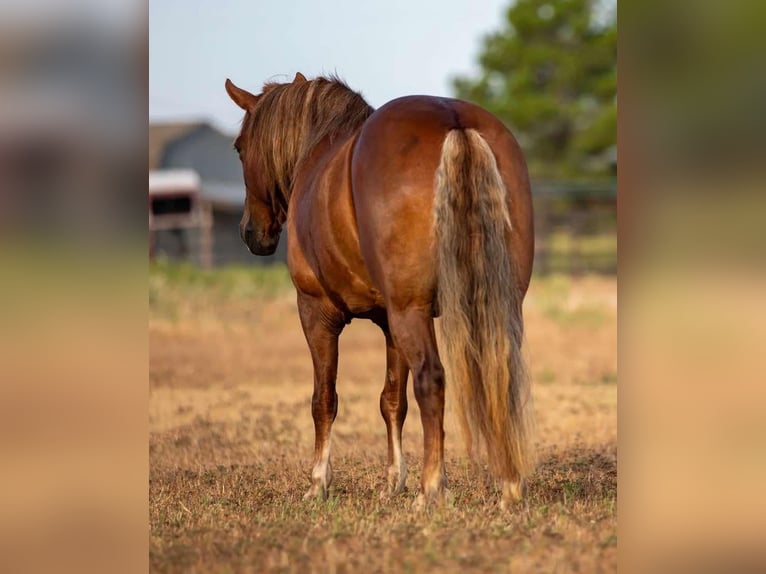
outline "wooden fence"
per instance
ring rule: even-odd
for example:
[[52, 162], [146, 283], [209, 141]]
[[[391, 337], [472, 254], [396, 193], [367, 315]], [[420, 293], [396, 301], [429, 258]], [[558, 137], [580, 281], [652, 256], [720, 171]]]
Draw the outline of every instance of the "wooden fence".
[[[533, 193], [536, 243], [535, 252], [535, 274], [563, 273], [570, 274], [595, 273], [615, 274], [617, 267], [616, 200], [616, 187], [612, 184], [589, 185], [566, 183], [535, 185]], [[172, 230], [167, 226], [155, 231], [156, 255], [173, 260], [184, 260], [207, 266], [217, 266], [231, 264], [267, 264], [286, 261], [286, 237], [284, 231], [276, 254], [267, 258], [252, 256], [239, 238], [238, 225], [241, 215], [240, 211], [212, 209], [203, 202], [206, 226], [184, 225]]]
[[533, 199], [535, 214], [536, 247], [535, 252], [535, 272], [539, 274], [560, 273], [580, 274], [588, 272], [615, 274], [617, 267], [617, 199], [615, 183], [579, 184], [563, 182], [554, 184], [550, 183], [533, 186]]

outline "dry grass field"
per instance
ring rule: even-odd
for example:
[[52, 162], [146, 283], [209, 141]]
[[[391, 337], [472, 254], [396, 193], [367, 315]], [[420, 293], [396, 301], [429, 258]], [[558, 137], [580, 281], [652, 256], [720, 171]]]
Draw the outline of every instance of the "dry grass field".
[[527, 501], [503, 512], [482, 463], [466, 460], [454, 420], [447, 418], [447, 472], [452, 503], [423, 513], [412, 509], [420, 477], [422, 436], [418, 409], [410, 384], [408, 417], [404, 429], [404, 450], [410, 470], [405, 494], [383, 500], [386, 433], [377, 405], [385, 374], [384, 338], [373, 324], [355, 320], [341, 335], [338, 385], [339, 411], [333, 431], [333, 469], [336, 475], [328, 502], [301, 500], [308, 487], [313, 445], [311, 360], [299, 324], [292, 288], [284, 268], [219, 270], [208, 274], [191, 268], [159, 264], [150, 273], [150, 563], [153, 571], [240, 572], [611, 572], [616, 570], [617, 423], [616, 281], [613, 277], [535, 277], [525, 304], [526, 330], [525, 352], [533, 382], [538, 428], [539, 468], [529, 481]]

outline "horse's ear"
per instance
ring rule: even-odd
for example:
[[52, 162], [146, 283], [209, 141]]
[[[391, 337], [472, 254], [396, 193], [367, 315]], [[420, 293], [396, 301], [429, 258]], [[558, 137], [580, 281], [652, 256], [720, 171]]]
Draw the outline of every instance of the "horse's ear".
[[301, 73], [297, 72], [293, 81], [293, 83], [298, 83], [307, 81], [306, 77]]
[[228, 77], [225, 83], [226, 91], [232, 100], [241, 108], [246, 111], [249, 111], [255, 104], [258, 98], [258, 96], [236, 86]]

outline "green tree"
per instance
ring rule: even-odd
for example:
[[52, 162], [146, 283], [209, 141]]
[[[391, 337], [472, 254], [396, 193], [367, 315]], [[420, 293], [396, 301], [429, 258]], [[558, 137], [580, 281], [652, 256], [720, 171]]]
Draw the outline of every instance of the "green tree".
[[532, 176], [549, 178], [611, 175], [616, 151], [616, 10], [613, 2], [604, 3], [593, 0], [517, 0], [507, 9], [502, 29], [484, 37], [478, 77], [459, 77], [452, 80], [457, 96], [485, 107], [502, 119], [514, 132], [523, 147]]

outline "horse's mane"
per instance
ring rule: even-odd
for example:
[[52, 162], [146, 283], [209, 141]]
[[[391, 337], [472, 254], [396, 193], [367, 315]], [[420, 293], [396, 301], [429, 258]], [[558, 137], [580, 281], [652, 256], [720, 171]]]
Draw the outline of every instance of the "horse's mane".
[[298, 165], [318, 143], [326, 137], [351, 133], [360, 127], [374, 110], [361, 95], [353, 91], [339, 78], [331, 76], [284, 84], [266, 83], [255, 105], [244, 118], [240, 137], [248, 138], [252, 152], [264, 155], [259, 162], [269, 183], [279, 188], [283, 197], [278, 199], [286, 203], [290, 195], [291, 180]]

